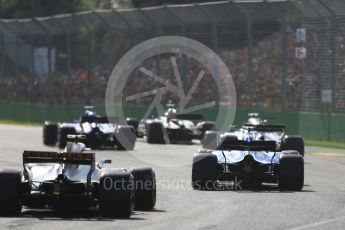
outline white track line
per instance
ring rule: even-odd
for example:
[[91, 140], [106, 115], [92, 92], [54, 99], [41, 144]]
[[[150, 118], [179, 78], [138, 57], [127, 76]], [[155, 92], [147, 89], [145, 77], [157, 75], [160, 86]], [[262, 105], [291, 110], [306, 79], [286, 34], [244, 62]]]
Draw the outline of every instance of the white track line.
[[341, 220], [345, 220], [345, 216], [341, 217], [340, 217], [332, 219], [322, 221], [311, 224], [301, 226], [293, 228], [287, 229], [290, 230], [300, 230], [313, 228], [321, 226], [327, 224], [334, 222], [341, 221]]

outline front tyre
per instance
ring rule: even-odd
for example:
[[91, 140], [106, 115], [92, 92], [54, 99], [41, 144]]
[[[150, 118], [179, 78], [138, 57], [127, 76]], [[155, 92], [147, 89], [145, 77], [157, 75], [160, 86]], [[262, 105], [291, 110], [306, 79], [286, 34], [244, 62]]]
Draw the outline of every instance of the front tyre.
[[71, 127], [61, 127], [59, 131], [59, 134], [58, 147], [61, 149], [65, 148], [67, 144], [67, 136], [70, 135], [74, 135], [78, 133], [76, 132], [75, 128]]
[[297, 151], [300, 155], [304, 156], [305, 149], [304, 148], [304, 141], [302, 137], [300, 136], [287, 136], [283, 141], [282, 146], [282, 150], [293, 150]]
[[135, 136], [134, 128], [131, 126], [125, 125], [121, 125], [116, 129], [115, 134], [115, 145], [116, 145], [118, 150], [133, 150], [135, 146], [136, 138], [136, 134]]
[[56, 123], [51, 123], [46, 121], [44, 124], [43, 129], [43, 144], [49, 146], [55, 146], [57, 141], [57, 139], [58, 127]]
[[162, 123], [160, 122], [152, 122], [147, 124], [147, 128], [146, 137], [148, 143], [153, 144], [151, 143], [158, 144], [164, 144], [166, 143], [164, 135], [164, 128]]

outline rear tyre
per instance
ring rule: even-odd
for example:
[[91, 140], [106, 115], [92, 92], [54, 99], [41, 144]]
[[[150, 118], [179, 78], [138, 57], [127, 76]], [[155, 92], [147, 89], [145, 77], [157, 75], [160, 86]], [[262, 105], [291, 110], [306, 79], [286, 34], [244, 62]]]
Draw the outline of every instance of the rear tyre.
[[280, 158], [279, 171], [279, 181], [278, 185], [280, 190], [285, 190], [298, 191], [302, 190], [302, 189], [304, 185], [304, 161], [303, 156], [299, 155], [297, 151], [287, 151], [282, 154]]
[[287, 136], [284, 140], [282, 144], [282, 150], [293, 150], [297, 151], [300, 155], [304, 156], [304, 151], [305, 153], [304, 146], [304, 141], [302, 137], [300, 136]]
[[216, 149], [218, 147], [218, 143], [219, 135], [216, 131], [206, 131], [204, 137], [201, 142], [204, 149]]
[[203, 124], [203, 131], [210, 131], [208, 130], [216, 131], [216, 123], [211, 121], [206, 121], [202, 122]]
[[140, 210], [151, 210], [154, 208], [156, 201], [156, 180], [154, 171], [150, 168], [136, 168], [138, 169], [133, 169], [131, 172], [134, 177], [135, 183], [135, 209]]
[[62, 149], [66, 147], [67, 143], [67, 136], [70, 135], [75, 135], [77, 134], [75, 129], [72, 127], [64, 127], [60, 128], [59, 132], [59, 136], [58, 147]]
[[147, 125], [147, 129], [146, 138], [148, 143], [160, 144], [164, 144], [166, 143], [165, 141], [163, 129], [164, 129], [163, 124], [159, 122], [153, 122], [148, 124]]
[[192, 185], [193, 189], [202, 189], [211, 190], [216, 188], [217, 170], [217, 156], [212, 154], [206, 153], [198, 153], [194, 156], [193, 160], [192, 173]]
[[204, 138], [206, 132], [209, 131], [216, 131], [216, 126], [215, 122], [209, 121], [204, 121], [197, 124], [197, 130], [198, 128], [201, 132], [201, 134], [199, 138], [202, 139]]
[[135, 199], [134, 180], [133, 175], [126, 171], [114, 171], [116, 170], [105, 173], [100, 179], [99, 200], [99, 210], [102, 217], [115, 218], [129, 218], [133, 212]]
[[126, 125], [122, 126], [122, 125], [118, 127], [115, 132], [116, 145], [118, 150], [133, 150], [135, 146], [136, 138], [135, 132], [133, 127], [131, 126]]
[[22, 206], [20, 198], [21, 196], [21, 172], [17, 171], [9, 170], [1, 170], [0, 173], [0, 213], [1, 216], [16, 216], [20, 214], [22, 209]]
[[139, 123], [137, 119], [133, 118], [126, 118], [126, 121], [128, 126], [132, 126], [134, 129], [134, 133], [135, 131], [136, 136], [138, 136], [138, 129]]
[[44, 123], [43, 130], [43, 144], [49, 146], [55, 146], [57, 141], [57, 136], [58, 128], [57, 124], [48, 122], [47, 121]]

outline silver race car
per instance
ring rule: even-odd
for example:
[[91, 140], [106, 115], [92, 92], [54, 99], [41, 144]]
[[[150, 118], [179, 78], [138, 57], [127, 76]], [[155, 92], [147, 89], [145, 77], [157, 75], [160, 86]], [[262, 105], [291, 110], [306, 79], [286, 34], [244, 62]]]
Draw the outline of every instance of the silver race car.
[[150, 210], [154, 208], [156, 200], [156, 191], [155, 172], [150, 168], [143, 168], [128, 170], [121, 168], [104, 168], [103, 164], [112, 162], [109, 160], [105, 160], [98, 163], [95, 158], [95, 154], [88, 152], [83, 143], [77, 142], [80, 137], [70, 136], [68, 138], [75, 138], [75, 142], [69, 142], [63, 152], [24, 151], [23, 156], [23, 171], [4, 170], [0, 170], [0, 215], [20, 215], [23, 205], [32, 209], [37, 209], [50, 208], [56, 210], [65, 210], [77, 208], [94, 208], [99, 210], [101, 216], [108, 217], [130, 217], [134, 208], [142, 210]]
[[206, 131], [211, 130], [215, 130], [216, 126], [214, 122], [207, 121], [203, 121], [203, 116], [199, 114], [177, 114], [177, 110], [173, 108], [169, 108], [165, 114], [156, 118], [143, 120], [139, 125], [138, 131], [141, 136], [146, 136], [147, 143], [156, 143], [160, 144], [171, 143], [190, 143], [194, 139], [202, 139]]
[[277, 143], [274, 141], [256, 141], [252, 139], [247, 141], [241, 140], [224, 140], [220, 146], [215, 150], [202, 150], [195, 154], [193, 159], [192, 178], [192, 185], [194, 189], [212, 189], [226, 187], [231, 185], [230, 189], [246, 189], [257, 188], [264, 183], [277, 183], [280, 190], [293, 190], [298, 191], [302, 189], [304, 184], [304, 159], [296, 150], [277, 151]]
[[230, 131], [224, 133], [220, 133], [212, 131], [206, 131], [203, 141], [202, 139], [203, 148], [210, 149], [216, 149], [223, 141], [228, 140], [246, 140], [250, 138], [259, 141], [275, 141], [277, 144], [277, 150], [283, 151], [284, 150], [293, 150], [297, 151], [300, 155], [304, 156], [304, 142], [303, 137], [296, 135], [287, 135], [285, 131], [285, 126], [280, 124], [269, 124], [266, 120], [262, 119], [256, 114], [250, 114], [247, 124], [246, 123], [240, 127], [233, 128], [233, 126]]

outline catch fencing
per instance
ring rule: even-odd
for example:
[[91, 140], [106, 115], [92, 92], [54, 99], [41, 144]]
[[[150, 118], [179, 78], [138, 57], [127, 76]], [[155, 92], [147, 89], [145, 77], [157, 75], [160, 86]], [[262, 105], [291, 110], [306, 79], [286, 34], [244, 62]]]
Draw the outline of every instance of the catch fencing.
[[[341, 0], [290, 0], [286, 1], [226, 1], [180, 5], [165, 5], [149, 8], [116, 10], [112, 9], [28, 19], [0, 19], [0, 100], [21, 102], [55, 104], [103, 104], [107, 82], [114, 67], [124, 54], [143, 41], [160, 36], [182, 36], [196, 40], [210, 48], [220, 56], [229, 69], [235, 84], [237, 93], [237, 105], [246, 108], [264, 108], [269, 110], [290, 111], [345, 112], [345, 2]], [[143, 64], [150, 70], [174, 78], [172, 72], [167, 70], [171, 65], [170, 59], [163, 55], [159, 55]], [[191, 75], [195, 75], [200, 68], [192, 60], [176, 61], [184, 67], [180, 69], [182, 81], [190, 85]], [[141, 91], [148, 85], [138, 73], [134, 73], [126, 89], [128, 95]], [[196, 95], [210, 94], [205, 97], [213, 98], [214, 90], [207, 89], [213, 83], [206, 78], [205, 83], [199, 85]], [[149, 98], [132, 103], [144, 104], [151, 102]], [[166, 95], [163, 99], [168, 103], [175, 95]], [[203, 103], [198, 96], [192, 104]]]

